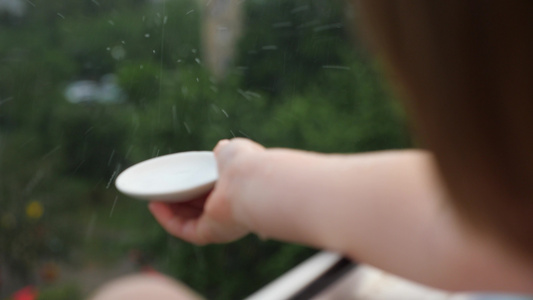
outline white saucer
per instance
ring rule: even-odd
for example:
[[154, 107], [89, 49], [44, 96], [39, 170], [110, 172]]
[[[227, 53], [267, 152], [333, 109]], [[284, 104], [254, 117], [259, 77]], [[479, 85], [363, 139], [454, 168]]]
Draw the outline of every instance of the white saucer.
[[167, 155], [147, 160], [137, 164], [127, 169], [118, 176], [115, 183], [118, 190], [126, 195], [141, 199], [162, 201], [169, 202], [178, 202], [191, 200], [208, 192], [212, 189], [218, 177], [218, 172], [215, 158], [213, 152], [209, 151], [197, 151], [193, 152], [185, 152]]

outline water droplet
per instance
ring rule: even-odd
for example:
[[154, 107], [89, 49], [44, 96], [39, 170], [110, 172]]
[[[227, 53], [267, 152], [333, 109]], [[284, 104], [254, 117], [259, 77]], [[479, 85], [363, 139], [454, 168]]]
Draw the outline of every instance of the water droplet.
[[272, 24], [272, 27], [275, 28], [287, 28], [292, 27], [292, 22], [288, 21], [284, 21], [286, 22], [280, 22]]
[[2, 99], [0, 99], [0, 105], [4, 105], [3, 104], [8, 102], [14, 100], [14, 97], [12, 96]]
[[342, 23], [336, 23], [332, 24], [329, 24], [315, 27], [314, 30], [316, 32], [324, 31], [333, 29], [337, 29], [342, 28]]
[[309, 5], [303, 5], [298, 7], [297, 7], [292, 10], [291, 11], [292, 14], [304, 11], [309, 9]]
[[125, 58], [126, 54], [126, 53], [125, 49], [121, 46], [116, 46], [111, 49], [111, 56], [116, 60], [120, 60]]
[[325, 65], [321, 67], [325, 69], [329, 69], [346, 70], [350, 70], [351, 68], [347, 66], [333, 65]]
[[128, 158], [133, 148], [133, 145], [130, 145], [124, 157], [126, 159]]
[[190, 133], [191, 135], [191, 130], [186, 122], [183, 122], [184, 125], [189, 135]]
[[119, 166], [117, 166], [117, 167], [111, 176], [106, 186], [106, 190], [107, 188], [108, 190], [111, 185], [113, 181], [118, 174], [119, 170]]
[[247, 138], [251, 139], [249, 135], [248, 135], [244, 132], [242, 130], [238, 130], [239, 132], [240, 133]]
[[109, 216], [111, 218], [115, 208], [118, 198], [118, 196], [116, 196], [113, 203]]
[[262, 49], [265, 50], [276, 50], [278, 49], [276, 45], [265, 45], [267, 46], [263, 46]]
[[111, 163], [115, 154], [115, 150], [113, 149], [110, 156], [108, 160], [108, 164], [106, 165], [110, 166]]

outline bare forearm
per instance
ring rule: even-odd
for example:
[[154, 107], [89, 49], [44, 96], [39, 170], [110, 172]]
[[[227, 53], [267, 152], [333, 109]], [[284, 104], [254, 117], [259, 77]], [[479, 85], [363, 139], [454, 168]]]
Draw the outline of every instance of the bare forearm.
[[[492, 287], [503, 291], [515, 283], [509, 282], [497, 287], [491, 284], [501, 284], [501, 271], [524, 277], [528, 271], [496, 250], [490, 250], [486, 240], [477, 239], [460, 228], [445, 200], [447, 196], [439, 181], [431, 155], [420, 151], [387, 152], [361, 155], [324, 155], [285, 150], [269, 150], [258, 156], [262, 167], [253, 168], [251, 173], [242, 178], [244, 188], [237, 199], [236, 212], [258, 235], [339, 251], [363, 261], [405, 277], [424, 283], [443, 288], [456, 289], [482, 289]], [[515, 284], [523, 286], [524, 282]]]

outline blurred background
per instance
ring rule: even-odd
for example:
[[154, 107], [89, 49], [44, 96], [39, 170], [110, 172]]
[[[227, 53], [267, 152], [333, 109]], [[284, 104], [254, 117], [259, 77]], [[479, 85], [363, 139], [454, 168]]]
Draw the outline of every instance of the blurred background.
[[408, 147], [410, 143], [401, 109], [393, 99], [375, 60], [357, 38], [354, 8], [344, 1], [312, 0], [0, 0], [0, 299], [14, 299], [21, 293], [33, 294], [38, 299], [83, 299], [98, 286], [112, 278], [133, 272], [161, 272], [184, 282], [210, 299], [237, 299], [250, 294], [312, 254], [315, 250], [300, 246], [261, 240], [253, 235], [232, 244], [196, 247], [165, 234], [148, 212], [146, 203], [123, 196], [114, 188], [114, 179], [120, 171], [137, 162], [157, 156], [188, 150], [211, 150], [218, 140], [237, 136], [250, 138], [267, 146], [288, 147], [325, 152], [355, 152]]

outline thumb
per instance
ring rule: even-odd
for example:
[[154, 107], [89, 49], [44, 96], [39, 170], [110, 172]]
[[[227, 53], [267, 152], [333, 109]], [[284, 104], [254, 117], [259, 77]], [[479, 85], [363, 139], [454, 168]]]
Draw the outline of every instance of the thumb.
[[248, 139], [242, 138], [234, 138], [230, 140], [223, 140], [219, 141], [213, 151], [217, 160], [219, 170], [225, 166], [229, 162], [238, 156], [242, 154], [252, 152], [263, 151], [266, 149], [261, 145]]
[[200, 245], [204, 245], [212, 243], [225, 243], [233, 241], [238, 239], [246, 235], [248, 231], [238, 226], [234, 225], [226, 225], [216, 221], [211, 218], [207, 216], [203, 216], [198, 220], [197, 227], [190, 230], [196, 229], [193, 235], [195, 238], [194, 243]]

